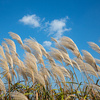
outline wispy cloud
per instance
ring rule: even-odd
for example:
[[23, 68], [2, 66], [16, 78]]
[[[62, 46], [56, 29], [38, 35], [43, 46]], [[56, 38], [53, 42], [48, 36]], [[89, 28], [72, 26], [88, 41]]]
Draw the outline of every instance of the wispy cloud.
[[49, 41], [44, 41], [43, 44], [43, 46], [48, 47], [50, 47], [52, 43]]
[[47, 29], [46, 29], [49, 33], [49, 35], [53, 35], [56, 39], [58, 39], [62, 36], [65, 31], [70, 31], [71, 29], [72, 28], [68, 28], [66, 27], [67, 19], [69, 19], [68, 16], [62, 19], [55, 19], [49, 23], [48, 22], [48, 27], [46, 22]]
[[27, 15], [23, 17], [21, 18], [23, 19], [18, 20], [21, 22], [25, 24], [25, 25], [29, 25], [33, 27], [33, 28], [40, 27], [40, 17], [39, 17], [34, 14], [32, 15]]
[[[72, 28], [67, 28], [67, 24], [66, 26], [68, 19], [69, 21], [69, 17], [67, 16], [64, 18], [59, 19], [55, 19], [50, 22], [51, 21], [45, 21], [45, 18], [42, 19], [35, 14], [31, 15], [26, 15], [21, 18], [23, 19], [18, 20], [23, 23], [25, 24], [23, 25], [29, 25], [33, 28], [35, 28], [39, 27], [40, 29], [40, 31], [45, 31], [47, 34], [48, 32], [47, 36], [51, 36], [58, 40], [59, 38], [63, 36], [64, 32], [72, 30], [70, 29]], [[44, 41], [43, 44], [43, 46], [50, 47], [52, 43], [49, 41]]]

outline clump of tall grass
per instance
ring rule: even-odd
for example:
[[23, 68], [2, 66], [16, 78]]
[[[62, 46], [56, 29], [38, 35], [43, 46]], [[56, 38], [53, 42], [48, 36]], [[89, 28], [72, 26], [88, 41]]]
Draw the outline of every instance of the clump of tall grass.
[[[85, 50], [80, 51], [75, 43], [71, 38], [67, 37], [66, 36], [62, 37], [58, 40], [51, 38], [52, 41], [55, 42], [55, 46], [51, 47], [49, 52], [40, 44], [34, 39], [32, 38], [31, 37], [22, 41], [21, 37], [17, 34], [12, 32], [8, 32], [12, 38], [13, 39], [4, 39], [1, 46], [0, 47], [0, 100], [78, 100], [76, 99], [83, 100], [99, 100], [100, 98], [100, 84], [99, 80], [100, 72], [100, 66], [99, 68], [100, 63], [100, 59], [96, 58], [94, 58], [92, 54], [89, 52]], [[14, 40], [18, 40], [17, 41], [23, 50], [24, 59], [21, 59], [21, 58], [17, 52], [16, 44], [15, 44]], [[88, 43], [93, 50], [95, 50], [99, 55], [100, 53], [100, 47], [96, 44], [93, 42], [88, 42]], [[69, 50], [74, 54], [74, 58], [70, 57]]]

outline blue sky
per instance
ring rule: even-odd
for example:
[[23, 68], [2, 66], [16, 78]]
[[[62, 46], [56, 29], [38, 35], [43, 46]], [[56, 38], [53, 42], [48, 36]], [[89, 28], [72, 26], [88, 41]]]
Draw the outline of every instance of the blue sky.
[[0, 44], [3, 40], [3, 38], [10, 38], [8, 32], [12, 31], [20, 35], [23, 41], [25, 38], [29, 38], [29, 36], [34, 37], [39, 43], [44, 45], [45, 47], [52, 44], [50, 41], [50, 37], [54, 37], [54, 38], [58, 39], [62, 36], [67, 36], [73, 39], [74, 41], [77, 45], [79, 49], [80, 50], [84, 49], [89, 51], [90, 53], [91, 51], [95, 58], [97, 56], [93, 54], [96, 53], [91, 49], [89, 47], [87, 43], [89, 41], [96, 42], [94, 43], [100, 44], [100, 42], [98, 42], [100, 39], [100, 0], [0, 0]]

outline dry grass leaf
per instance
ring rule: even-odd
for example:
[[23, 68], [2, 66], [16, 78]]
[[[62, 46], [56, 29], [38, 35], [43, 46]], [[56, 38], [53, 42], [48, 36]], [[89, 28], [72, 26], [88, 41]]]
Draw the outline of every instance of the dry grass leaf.
[[88, 42], [88, 43], [91, 47], [92, 49], [99, 53], [100, 53], [100, 47], [96, 44], [93, 42]]
[[98, 71], [97, 66], [95, 60], [91, 54], [87, 51], [86, 50], [82, 50], [82, 52], [84, 56], [84, 60], [88, 63], [97, 71]]
[[19, 35], [15, 33], [11, 32], [9, 32], [9, 33], [12, 38], [13, 39], [17, 40], [19, 44], [23, 45], [21, 44], [23, 44], [21, 39]]
[[15, 100], [28, 100], [26, 96], [25, 95], [21, 93], [16, 91], [17, 92], [12, 92], [10, 93], [12, 98]]
[[0, 78], [0, 90], [4, 92], [5, 95], [6, 93], [6, 91], [5, 86], [2, 80]]
[[9, 50], [8, 45], [4, 42], [2, 42], [2, 46], [3, 46], [5, 51], [8, 52], [9, 52]]
[[11, 48], [9, 48], [14, 50], [14, 52], [16, 52], [16, 47], [14, 41], [13, 41], [10, 39], [4, 39]]

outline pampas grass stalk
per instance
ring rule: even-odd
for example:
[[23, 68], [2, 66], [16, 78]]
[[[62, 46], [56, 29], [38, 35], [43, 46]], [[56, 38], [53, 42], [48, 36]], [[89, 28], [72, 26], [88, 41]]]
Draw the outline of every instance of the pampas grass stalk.
[[[88, 99], [95, 100], [99, 100], [100, 98], [100, 87], [99, 83], [100, 71], [100, 65], [99, 67], [100, 62], [98, 58], [94, 58], [92, 54], [86, 50], [82, 50], [82, 55], [74, 41], [70, 38], [64, 36], [57, 40], [54, 38], [51, 39], [56, 43], [53, 47], [50, 47], [49, 52], [40, 44], [34, 39], [30, 37], [29, 39], [25, 39], [23, 43], [18, 34], [11, 32], [9, 33], [12, 38], [13, 39], [17, 40], [21, 46], [23, 50], [23, 55], [25, 56], [20, 56], [18, 55], [16, 46], [14, 41], [10, 39], [5, 39], [5, 42], [2, 42], [2, 46], [0, 46], [0, 71], [1, 69], [0, 76], [0, 97], [2, 97], [2, 99], [9, 100], [13, 100], [11, 99], [18, 100], [48, 100], [65, 100], [66, 98], [72, 100], [78, 100], [76, 99], [83, 100], [83, 99], [90, 100]], [[93, 50], [95, 50], [99, 55], [99, 49], [100, 47], [96, 44], [92, 42], [89, 42], [89, 44]], [[70, 55], [71, 55], [67, 49], [71, 50], [74, 55], [73, 59]], [[79, 74], [83, 78], [81, 79], [79, 78]], [[75, 69], [77, 68], [78, 70]]]

